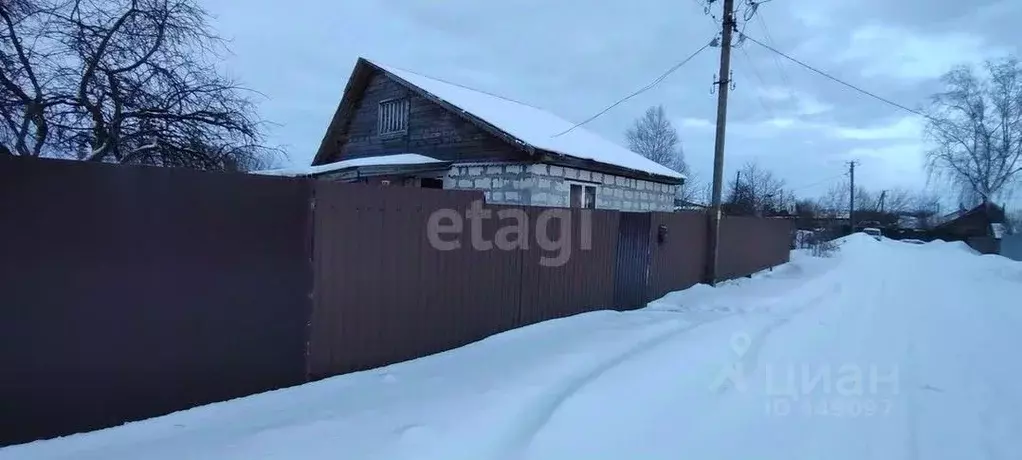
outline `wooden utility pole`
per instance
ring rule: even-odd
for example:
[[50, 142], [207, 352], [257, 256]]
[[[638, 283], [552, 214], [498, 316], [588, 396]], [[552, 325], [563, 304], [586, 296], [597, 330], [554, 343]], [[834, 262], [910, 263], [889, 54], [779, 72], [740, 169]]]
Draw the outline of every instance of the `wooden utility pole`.
[[718, 255], [720, 228], [720, 223], [722, 215], [721, 201], [724, 160], [724, 153], [727, 111], [727, 99], [730, 82], [730, 58], [732, 39], [732, 34], [735, 28], [734, 11], [734, 0], [723, 0], [722, 28], [720, 62], [718, 81], [714, 82], [718, 89], [718, 98], [713, 169], [713, 175], [709, 237], [710, 246], [707, 259], [706, 282], [713, 286], [717, 279]]
[[854, 218], [855, 202], [855, 168], [857, 161], [848, 161], [850, 178], [850, 190], [849, 213], [849, 228], [851, 234], [855, 232]]

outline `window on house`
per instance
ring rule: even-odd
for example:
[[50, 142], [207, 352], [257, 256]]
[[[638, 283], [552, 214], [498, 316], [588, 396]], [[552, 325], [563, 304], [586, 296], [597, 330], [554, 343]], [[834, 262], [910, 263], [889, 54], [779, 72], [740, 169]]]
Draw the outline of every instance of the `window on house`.
[[436, 178], [421, 178], [420, 183], [421, 188], [443, 189], [443, 180]]
[[378, 131], [380, 135], [385, 135], [403, 133], [408, 131], [409, 99], [394, 99], [385, 101], [379, 103]]
[[570, 185], [570, 199], [571, 207], [576, 208], [596, 209], [596, 186], [594, 185], [576, 184], [574, 183]]

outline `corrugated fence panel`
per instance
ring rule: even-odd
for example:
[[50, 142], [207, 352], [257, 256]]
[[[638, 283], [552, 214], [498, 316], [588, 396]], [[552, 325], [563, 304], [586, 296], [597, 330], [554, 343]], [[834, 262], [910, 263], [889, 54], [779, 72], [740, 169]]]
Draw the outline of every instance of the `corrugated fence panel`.
[[634, 309], [643, 307], [648, 301], [651, 249], [650, 229], [652, 221], [650, 213], [626, 212], [619, 214], [620, 218], [619, 229], [617, 241], [617, 253], [614, 276], [614, 302], [615, 308], [624, 309]]
[[[623, 213], [612, 211], [482, 205], [482, 193], [350, 184], [269, 177], [0, 157], [0, 370], [0, 444], [93, 429], [338, 374], [381, 366], [444, 351], [520, 326], [594, 310], [635, 308], [669, 291], [686, 288], [701, 279], [706, 247], [706, 216], [698, 213]], [[787, 261], [791, 224], [785, 220], [728, 217], [721, 226], [721, 265], [724, 278], [742, 276]], [[518, 238], [525, 247], [501, 248], [496, 242]], [[449, 231], [434, 235], [430, 222], [442, 224]], [[661, 224], [667, 228], [663, 241], [658, 237]]]
[[[652, 212], [652, 223], [650, 231], [650, 239], [652, 243], [652, 257], [650, 273], [650, 286], [648, 300], [655, 300], [670, 292], [685, 289], [703, 281], [707, 251], [708, 215], [701, 212], [686, 211], [672, 213]], [[658, 232], [661, 225], [666, 227], [666, 235], [663, 242], [658, 242]]]
[[0, 157], [0, 370], [0, 443], [5, 444], [102, 428], [204, 404], [303, 382], [312, 273], [308, 243], [310, 228], [307, 181], [162, 168], [133, 167], [63, 161]]
[[720, 279], [728, 279], [746, 276], [771, 267], [785, 263], [789, 260], [792, 222], [784, 219], [747, 217], [743, 216], [726, 216], [722, 221], [720, 230], [721, 234], [720, 250], [718, 259]]
[[[309, 373], [316, 378], [384, 365], [451, 349], [515, 327], [518, 319], [522, 251], [505, 251], [493, 246], [493, 237], [501, 223], [493, 206], [484, 208], [490, 218], [469, 218], [471, 202], [482, 199], [482, 194], [411, 188], [352, 185], [324, 182], [316, 184], [316, 255], [319, 260]], [[440, 247], [431, 242], [429, 222], [434, 213], [444, 213], [443, 226], [452, 226], [454, 220], [460, 221], [460, 232], [439, 233]], [[445, 249], [442, 245], [456, 243], [458, 248]]]
[[[525, 254], [522, 268], [521, 325], [525, 325], [589, 311], [614, 308], [614, 271], [620, 213], [612, 211], [530, 207], [527, 210], [534, 235], [529, 249]], [[570, 233], [570, 241], [562, 237], [561, 219], [558, 215], [567, 217], [565, 229]], [[589, 232], [591, 243], [583, 245], [582, 232]], [[544, 218], [544, 213], [551, 218]]]

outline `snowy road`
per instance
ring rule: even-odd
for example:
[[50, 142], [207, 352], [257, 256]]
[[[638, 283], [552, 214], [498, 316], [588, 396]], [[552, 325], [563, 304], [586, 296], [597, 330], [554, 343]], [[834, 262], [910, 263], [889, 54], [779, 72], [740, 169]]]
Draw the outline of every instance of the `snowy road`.
[[973, 254], [959, 244], [935, 243], [919, 246], [854, 236], [833, 259], [796, 256], [791, 264], [764, 275], [712, 289], [702, 286], [669, 295], [644, 310], [623, 313], [598, 312], [536, 325], [433, 357], [197, 409], [98, 432], [0, 449], [0, 459], [390, 459], [711, 459], [1018, 459], [1022, 454], [1022, 361], [1015, 356], [1022, 344], [1022, 263]]

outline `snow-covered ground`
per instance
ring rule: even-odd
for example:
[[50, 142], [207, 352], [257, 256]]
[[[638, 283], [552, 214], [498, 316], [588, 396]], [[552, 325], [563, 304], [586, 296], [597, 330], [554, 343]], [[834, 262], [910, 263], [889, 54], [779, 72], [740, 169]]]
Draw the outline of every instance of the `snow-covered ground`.
[[856, 235], [849, 237], [835, 257], [822, 259], [795, 253], [791, 264], [716, 288], [701, 286], [671, 294], [640, 311], [591, 313], [539, 324], [432, 357], [196, 409], [112, 429], [1, 449], [0, 459], [136, 460], [141, 459], [416, 459], [748, 459], [1022, 459], [1022, 359], [1022, 264], [996, 256], [979, 256], [957, 242], [914, 245]]

